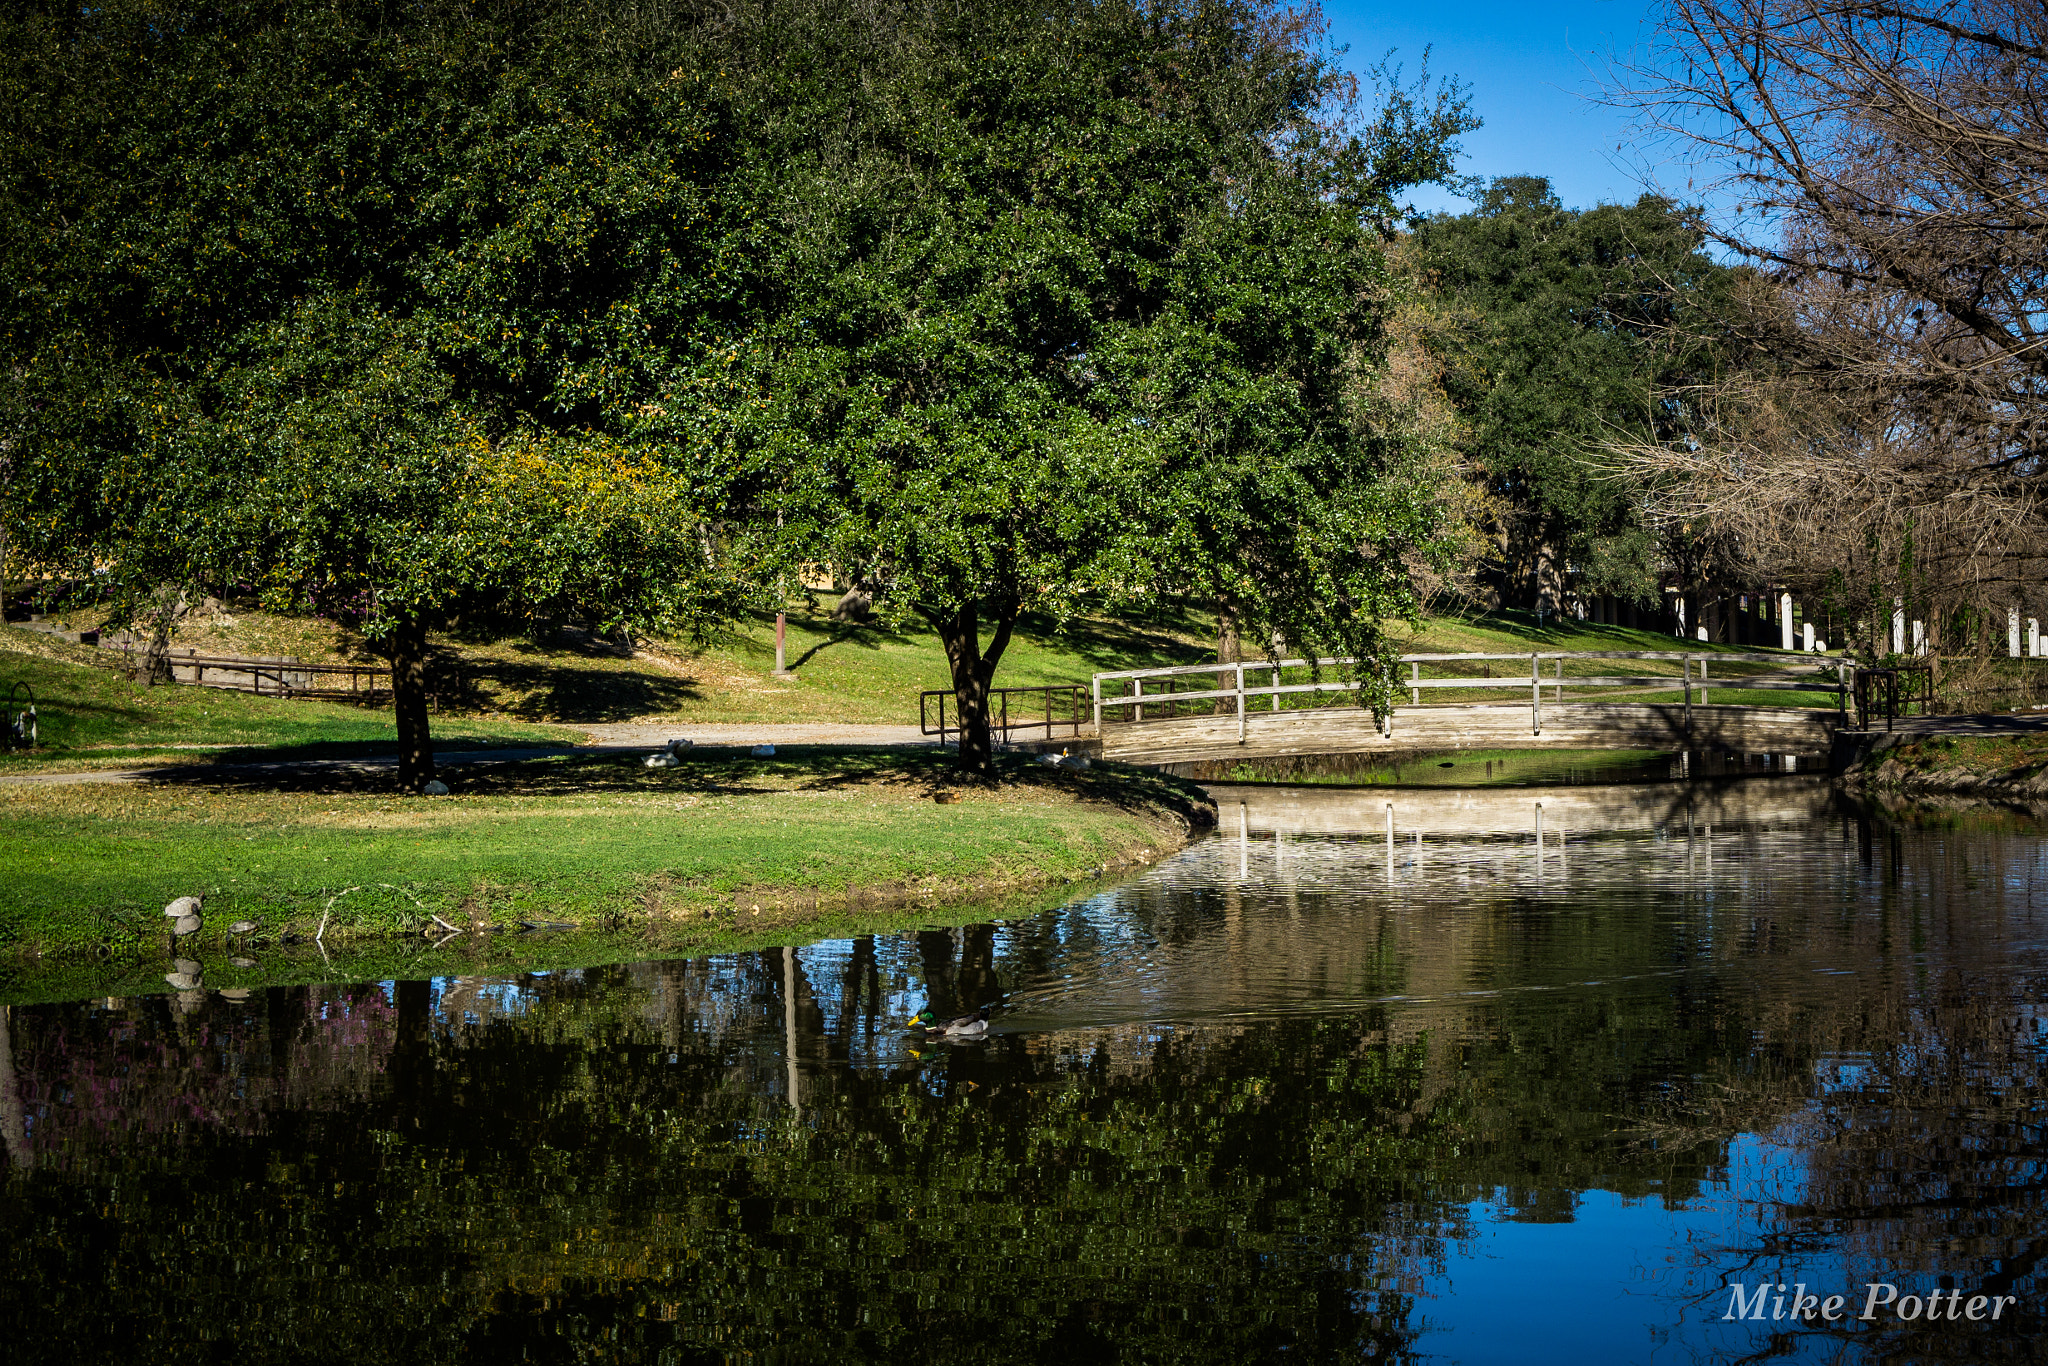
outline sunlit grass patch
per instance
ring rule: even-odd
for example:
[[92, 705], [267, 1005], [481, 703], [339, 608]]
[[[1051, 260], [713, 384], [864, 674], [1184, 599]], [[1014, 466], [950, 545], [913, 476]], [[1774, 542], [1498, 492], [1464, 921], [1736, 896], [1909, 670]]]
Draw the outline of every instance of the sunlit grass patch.
[[[922, 751], [832, 751], [819, 748], [756, 761], [731, 752], [695, 755], [682, 769], [654, 770], [614, 759], [535, 762], [458, 775], [457, 796], [408, 800], [308, 775], [295, 790], [171, 783], [0, 787], [0, 938], [42, 951], [103, 945], [126, 951], [163, 939], [162, 905], [180, 895], [205, 894], [208, 923], [192, 946], [226, 947], [225, 926], [242, 918], [259, 922], [259, 935], [312, 934], [324, 912], [339, 936], [420, 931], [435, 915], [461, 928], [536, 918], [586, 923], [627, 918], [728, 919], [839, 904], [953, 897], [1071, 878], [1177, 844], [1203, 799], [1177, 780], [1110, 769], [1078, 774], [1017, 765], [1000, 784], [957, 786], [940, 756]], [[941, 788], [960, 792], [951, 805], [931, 800]]]

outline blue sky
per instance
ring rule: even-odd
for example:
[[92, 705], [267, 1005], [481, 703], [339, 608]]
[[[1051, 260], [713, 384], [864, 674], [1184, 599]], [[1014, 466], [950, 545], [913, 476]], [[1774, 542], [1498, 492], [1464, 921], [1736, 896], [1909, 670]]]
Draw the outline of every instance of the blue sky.
[[[1346, 64], [1361, 73], [1392, 47], [1411, 80], [1428, 47], [1432, 74], [1455, 74], [1469, 86], [1485, 127], [1466, 137], [1464, 173], [1486, 176], [1525, 173], [1548, 175], [1565, 205], [1584, 208], [1600, 202], [1632, 202], [1642, 190], [1626, 151], [1617, 157], [1615, 144], [1624, 140], [1624, 118], [1583, 98], [1603, 76], [1606, 62], [1617, 53], [1624, 59], [1651, 39], [1649, 0], [1530, 0], [1519, 4], [1472, 0], [1456, 4], [1389, 3], [1385, 0], [1323, 0], [1334, 39], [1350, 46]], [[1463, 212], [1470, 204], [1428, 187], [1413, 196], [1419, 207]]]

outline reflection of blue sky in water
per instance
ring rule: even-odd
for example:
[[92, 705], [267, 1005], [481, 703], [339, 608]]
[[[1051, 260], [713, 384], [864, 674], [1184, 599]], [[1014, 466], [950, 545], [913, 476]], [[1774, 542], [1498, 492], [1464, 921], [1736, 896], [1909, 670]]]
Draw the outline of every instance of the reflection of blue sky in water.
[[[992, 1229], [1059, 1229], [1114, 1189], [1125, 1215], [1100, 1263], [1031, 1262], [1032, 1295], [1089, 1296], [1103, 1268], [1187, 1271], [1179, 1313], [1268, 1284], [1323, 1285], [1372, 1331], [1415, 1332], [1421, 1360], [1484, 1362], [1725, 1360], [1763, 1349], [1783, 1322], [1727, 1323], [1730, 1282], [1854, 1296], [1873, 1278], [1922, 1296], [1950, 1271], [1967, 1287], [2002, 1273], [2035, 1295], [2030, 1250], [2044, 1219], [2041, 1073], [2048, 1068], [2048, 846], [2030, 829], [1859, 826], [1816, 781], [1518, 793], [1273, 793], [1225, 812], [1226, 829], [1118, 887], [1000, 925], [945, 926], [691, 960], [280, 991], [244, 1004], [195, 994], [17, 1011], [13, 1043], [42, 1144], [83, 1161], [165, 1161], [212, 1130], [278, 1135], [287, 1164], [328, 1120], [427, 1133], [399, 1166], [347, 1168], [393, 1210], [470, 1163], [528, 1208], [519, 1257], [569, 1271], [581, 1229], [603, 1224], [631, 1263], [650, 1212], [678, 1235], [754, 1238], [720, 1183], [792, 1179], [792, 1191], [899, 1190], [832, 1235], [900, 1246], [920, 1236], [923, 1173], [956, 1165], [998, 1172], [968, 1199], [996, 1207]], [[902, 1027], [917, 1009], [961, 1010], [1001, 1001], [987, 1041], [929, 1047]], [[543, 1150], [566, 1171], [624, 1177], [616, 1205], [570, 1200], [527, 1168]], [[776, 1278], [831, 1254], [822, 1244], [754, 1244], [755, 1265]], [[661, 1169], [635, 1165], [673, 1116], [711, 1116]], [[1840, 1343], [1813, 1333], [1783, 1343], [1790, 1360], [1832, 1360]], [[730, 1330], [753, 1308], [711, 1296], [699, 1306]], [[329, 1147], [345, 1165], [371, 1152], [344, 1127]], [[1136, 1148], [1180, 1150], [1170, 1181]], [[923, 1098], [912, 1138], [895, 1130], [910, 1093]], [[178, 1170], [178, 1186], [205, 1184], [204, 1163]], [[1985, 1344], [1944, 1322], [1940, 1341]], [[1035, 1137], [1013, 1150], [1004, 1116]], [[393, 1094], [427, 1099], [387, 1116]]]
[[[1658, 1197], [1632, 1199], [1594, 1188], [1578, 1195], [1568, 1221], [1526, 1221], [1504, 1200], [1475, 1202], [1469, 1210], [1476, 1235], [1456, 1247], [1425, 1316], [1431, 1327], [1418, 1345], [1424, 1353], [1464, 1363], [1670, 1362], [1725, 1361], [1756, 1354], [1799, 1363], [1837, 1360], [1857, 1330], [1871, 1281], [1895, 1286], [1901, 1298], [1942, 1288], [1938, 1273], [1903, 1269], [1820, 1246], [1792, 1246], [1774, 1255], [1758, 1253], [1783, 1232], [1774, 1212], [1805, 1201], [1805, 1168], [1799, 1149], [1747, 1133], [1730, 1144], [1727, 1170], [1697, 1198], [1671, 1206]], [[1814, 1333], [1770, 1342], [1789, 1325], [1771, 1314], [1790, 1307], [1800, 1288], [1821, 1302], [1842, 1296], [1836, 1335]], [[1768, 1284], [1764, 1322], [1729, 1320], [1736, 1283], [1749, 1295]]]
[[[1394, 1031], [1484, 1041], [1555, 1008], [1678, 992], [1769, 1000], [1776, 1011], [1825, 1010], [1861, 980], [1931, 986], [1952, 969], [1960, 931], [1934, 924], [1964, 908], [1930, 904], [1961, 893], [1990, 914], [1968, 925], [1975, 990], [1999, 995], [2019, 1037], [2034, 1037], [2044, 942], [2043, 845], [2033, 838], [1997, 841], [1994, 848], [1921, 847], [1917, 869], [1901, 872], [1864, 847], [1853, 824], [1767, 799], [1749, 810], [1727, 803], [1691, 822], [1658, 812], [1636, 828], [1577, 828], [1554, 817], [1540, 876], [1531, 832], [1397, 832], [1391, 881], [1383, 832], [1279, 831], [1249, 819], [1118, 888], [996, 929], [992, 962], [1005, 992], [997, 1030], [1037, 1040], [1073, 1061], [1104, 1053], [1135, 1066], [1160, 1039], [1253, 1027], [1260, 1019], [1389, 1008]], [[1624, 1195], [1594, 1183], [1526, 1209], [1505, 1189], [1466, 1205], [1471, 1237], [1447, 1245], [1441, 1273], [1420, 1283], [1423, 1354], [1450, 1362], [1716, 1361], [1770, 1349], [1784, 1360], [1836, 1360], [1863, 1327], [1853, 1321], [1869, 1280], [1921, 1296], [1938, 1285], [1939, 1259], [1919, 1267], [1850, 1248], [1786, 1216], [1809, 1203], [1808, 1149], [1836, 1122], [1835, 1102], [1884, 1118], [1886, 1074], [1867, 1048], [1823, 1053], [1806, 1065], [1806, 1106], [1784, 1111], [1762, 1132], [1737, 1133], [1693, 1196]], [[1726, 1321], [1734, 1282], [1847, 1297], [1841, 1333], [1771, 1338], [1788, 1324]], [[1640, 934], [1547, 962], [1527, 950], [1557, 926], [1633, 914], [1653, 923], [1653, 955]], [[926, 1003], [912, 935], [876, 944], [889, 1014], [900, 1020]], [[799, 951], [812, 980], [830, 980], [853, 951], [852, 941], [827, 941]], [[909, 1056], [902, 1034], [884, 1029], [854, 1065], [894, 1066]], [[1903, 1039], [1888, 1066], [1911, 1074], [1944, 1061]], [[1833, 929], [1873, 950], [1847, 957], [1809, 918], [1834, 906]], [[1519, 932], [1498, 933], [1507, 906]]]

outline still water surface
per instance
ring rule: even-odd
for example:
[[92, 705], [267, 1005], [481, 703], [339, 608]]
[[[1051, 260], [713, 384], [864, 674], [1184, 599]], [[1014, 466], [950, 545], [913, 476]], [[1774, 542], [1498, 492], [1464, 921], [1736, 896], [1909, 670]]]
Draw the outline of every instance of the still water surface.
[[[0, 1194], [0, 1327], [10, 1360], [990, 1362], [2040, 1360], [2048, 1191], [2048, 842], [2025, 818], [1984, 809], [1902, 816], [1843, 809], [1815, 779], [1509, 792], [1218, 789], [1226, 829], [1125, 885], [1027, 919], [625, 967], [13, 1007], [0, 1079], [11, 1161]], [[1728, 1321], [1732, 1286], [1787, 1285], [1848, 1301], [1840, 1322]], [[2009, 1298], [1997, 1320], [1856, 1318], [1874, 1281], [1923, 1306], [1935, 1290]], [[926, 1047], [901, 1028], [919, 1006], [961, 1010], [999, 1001], [990, 1038]]]

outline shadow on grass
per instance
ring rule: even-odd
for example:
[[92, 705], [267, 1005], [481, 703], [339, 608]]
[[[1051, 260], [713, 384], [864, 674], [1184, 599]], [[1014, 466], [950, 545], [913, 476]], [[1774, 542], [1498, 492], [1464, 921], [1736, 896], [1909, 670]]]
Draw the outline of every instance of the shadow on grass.
[[[1183, 635], [1203, 636], [1208, 628], [1180, 608], [1122, 614], [1115, 617], [1084, 617], [1062, 623], [1047, 614], [1025, 613], [1016, 624], [1016, 637], [1040, 648], [1076, 656], [1094, 671], [1205, 661], [1213, 656], [1212, 646], [1190, 643]], [[823, 651], [846, 644], [873, 651], [886, 645], [941, 648], [936, 633], [923, 624], [902, 630], [874, 623], [848, 623], [792, 614], [791, 624], [809, 633], [827, 635], [789, 664], [795, 672]], [[762, 625], [772, 628], [772, 616], [762, 616]], [[760, 643], [749, 636], [748, 643], [758, 649]], [[983, 644], [990, 630], [984, 623]]]
[[629, 670], [580, 667], [561, 663], [493, 659], [471, 661], [465, 665], [465, 678], [473, 688], [483, 681], [520, 697], [507, 711], [522, 720], [596, 723], [627, 720], [653, 712], [670, 711], [703, 695], [695, 679], [668, 677]]
[[[931, 799], [946, 791], [969, 797], [1025, 790], [1057, 792], [1135, 813], [1173, 812], [1195, 833], [1214, 827], [1214, 806], [1196, 783], [1171, 775], [1114, 764], [1078, 771], [1045, 765], [1025, 756], [1003, 755], [993, 778], [961, 773], [950, 753], [934, 747], [782, 746], [774, 757], [753, 757], [746, 749], [705, 747], [686, 752], [677, 768], [647, 769], [642, 754], [573, 754], [450, 765], [440, 772], [457, 798], [616, 795], [722, 796], [779, 790], [835, 791], [877, 786], [907, 788], [917, 798]], [[143, 781], [159, 787], [193, 786], [226, 793], [399, 794], [395, 769], [388, 765], [262, 763], [239, 756], [235, 765], [183, 765], [153, 770]], [[360, 758], [339, 745], [322, 747], [334, 759]], [[282, 752], [296, 759], [307, 756], [295, 750]]]
[[886, 644], [911, 645], [915, 643], [908, 634], [870, 623], [827, 623], [806, 623], [806, 629], [814, 631], [825, 629], [830, 631], [828, 638], [812, 646], [788, 664], [789, 671], [795, 672], [825, 649], [848, 643], [867, 650], [878, 650]]
[[1097, 673], [1128, 668], [1212, 662], [1216, 654], [1212, 646], [1191, 643], [1170, 632], [1177, 630], [1171, 617], [1149, 618], [1095, 618], [1072, 622], [1063, 630], [1049, 618], [1031, 618], [1019, 622], [1019, 633], [1036, 642], [1077, 655]]

